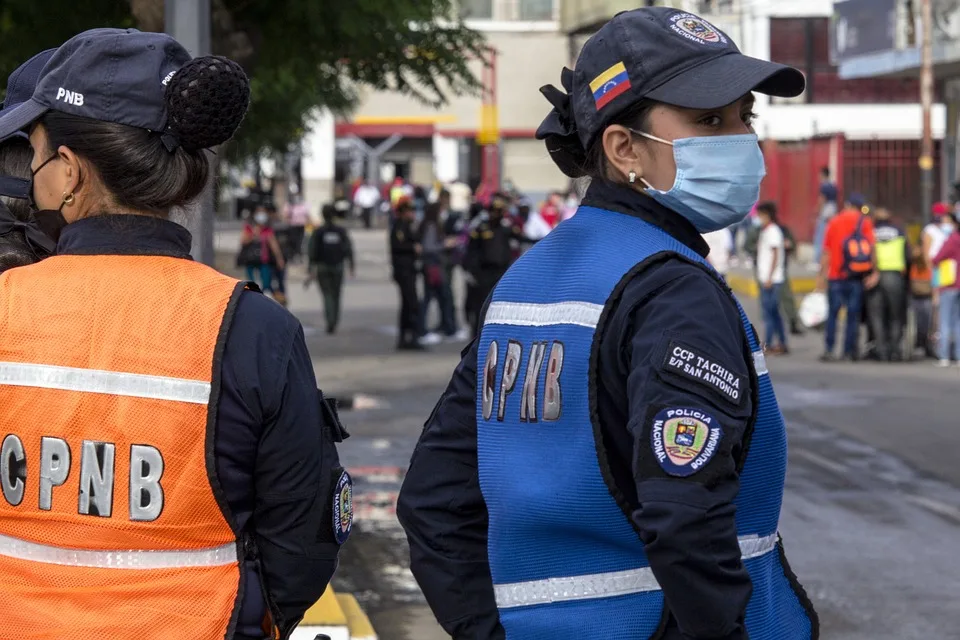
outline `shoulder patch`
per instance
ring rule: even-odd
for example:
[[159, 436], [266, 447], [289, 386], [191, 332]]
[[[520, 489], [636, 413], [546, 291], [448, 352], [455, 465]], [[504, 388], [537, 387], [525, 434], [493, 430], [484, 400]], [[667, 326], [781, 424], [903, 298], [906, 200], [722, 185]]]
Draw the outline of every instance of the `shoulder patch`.
[[342, 470], [334, 486], [332, 510], [332, 520], [334, 537], [337, 543], [341, 545], [345, 543], [349, 536], [352, 528], [353, 518], [352, 490], [353, 486], [352, 479], [347, 471]]
[[672, 407], [661, 410], [654, 416], [651, 428], [651, 445], [655, 456], [662, 469], [670, 475], [680, 477], [689, 477], [704, 467], [718, 451], [723, 432], [720, 422], [711, 414], [699, 409]]
[[706, 389], [714, 396], [737, 407], [741, 407], [746, 398], [746, 391], [749, 380], [747, 376], [730, 370], [726, 365], [712, 358], [702, 350], [676, 340], [669, 340], [660, 370], [681, 377]]

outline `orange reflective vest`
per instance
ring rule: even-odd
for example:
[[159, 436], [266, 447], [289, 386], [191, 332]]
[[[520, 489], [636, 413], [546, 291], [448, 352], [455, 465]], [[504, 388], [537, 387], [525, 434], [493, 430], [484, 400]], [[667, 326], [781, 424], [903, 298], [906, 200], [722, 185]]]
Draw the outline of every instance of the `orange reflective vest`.
[[6, 271], [0, 281], [0, 638], [69, 638], [73, 640], [161, 638], [221, 639], [230, 634], [240, 586], [239, 542], [218, 500], [212, 450], [219, 386], [219, 362], [234, 307], [244, 285], [200, 264], [168, 256], [56, 256], [31, 266]]

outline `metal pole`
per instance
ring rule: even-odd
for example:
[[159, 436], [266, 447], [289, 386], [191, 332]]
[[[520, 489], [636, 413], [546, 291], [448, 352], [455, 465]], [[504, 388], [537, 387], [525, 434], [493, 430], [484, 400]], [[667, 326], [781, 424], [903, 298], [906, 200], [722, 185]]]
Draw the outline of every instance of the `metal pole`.
[[[183, 45], [193, 57], [197, 57], [211, 54], [210, 0], [165, 0], [165, 31]], [[195, 202], [174, 213], [175, 217], [190, 231], [193, 241], [191, 253], [195, 260], [213, 267], [215, 261], [214, 246], [214, 218], [216, 206], [214, 199], [214, 183], [219, 166], [214, 157], [210, 159], [210, 178], [202, 193]]]
[[934, 164], [931, 119], [931, 110], [933, 98], [933, 82], [932, 43], [933, 28], [931, 0], [921, 0], [922, 41], [921, 56], [921, 94], [922, 116], [922, 143], [919, 164], [921, 172], [921, 204], [924, 223], [930, 220], [933, 198], [933, 168]]

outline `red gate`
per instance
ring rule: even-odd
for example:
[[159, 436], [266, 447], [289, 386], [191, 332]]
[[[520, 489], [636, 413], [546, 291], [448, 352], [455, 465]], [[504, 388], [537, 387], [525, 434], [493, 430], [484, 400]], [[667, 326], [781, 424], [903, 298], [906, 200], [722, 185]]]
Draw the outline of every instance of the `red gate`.
[[[916, 140], [847, 140], [841, 135], [798, 141], [782, 142], [767, 140], [762, 143], [768, 173], [761, 190], [761, 200], [772, 200], [778, 204], [781, 222], [790, 228], [800, 242], [812, 242], [817, 218], [821, 167], [829, 167], [836, 181], [842, 199], [854, 193], [861, 193], [871, 205], [887, 207], [896, 219], [904, 223], [917, 222], [922, 219], [919, 168], [920, 142]], [[934, 169], [934, 200], [938, 200], [941, 192], [939, 163], [940, 157], [940, 142], [936, 140], [934, 157], [938, 165]]]

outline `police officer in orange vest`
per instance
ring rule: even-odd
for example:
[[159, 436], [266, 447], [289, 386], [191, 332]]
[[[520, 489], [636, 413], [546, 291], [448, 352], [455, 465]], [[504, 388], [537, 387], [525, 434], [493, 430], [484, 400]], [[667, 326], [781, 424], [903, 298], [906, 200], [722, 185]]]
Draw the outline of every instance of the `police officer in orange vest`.
[[169, 35], [97, 28], [74, 37], [57, 50], [43, 70], [31, 99], [0, 117], [0, 137], [19, 130], [28, 131], [34, 153], [32, 195], [38, 209], [63, 216], [56, 256], [0, 275], [0, 634], [0, 638], [22, 637], [125, 640], [144, 637], [242, 640], [288, 638], [308, 607], [323, 594], [351, 525], [351, 479], [340, 467], [335, 444], [345, 436], [334, 409], [319, 392], [298, 320], [247, 284], [190, 260], [191, 235], [166, 218], [171, 209], [194, 201], [206, 184], [209, 168], [206, 150], [229, 140], [241, 122], [249, 101], [249, 82], [238, 65], [219, 56], [194, 59]]

